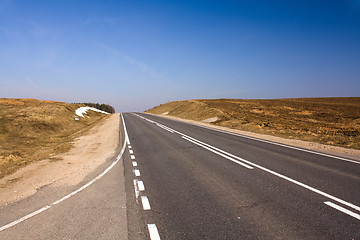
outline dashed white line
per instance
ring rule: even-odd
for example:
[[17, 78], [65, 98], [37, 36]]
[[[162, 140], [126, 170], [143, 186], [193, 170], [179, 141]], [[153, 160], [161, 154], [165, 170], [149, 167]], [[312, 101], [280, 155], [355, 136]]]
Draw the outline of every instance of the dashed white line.
[[130, 149], [129, 152], [131, 154], [135, 153], [134, 152], [134, 151]]
[[131, 155], [131, 159], [135, 159], [135, 156], [133, 155]]
[[148, 198], [145, 196], [141, 196], [142, 203], [144, 211], [145, 210], [151, 210], [150, 204]]
[[133, 167], [137, 167], [137, 165], [138, 165], [136, 161], [133, 161], [132, 163]]
[[136, 169], [134, 169], [134, 172], [135, 176], [139, 177], [140, 175], [140, 170]]
[[130, 145], [127, 147], [130, 149], [133, 147]]
[[138, 203], [139, 192], [137, 184], [137, 179], [135, 179], [133, 181], [135, 194], [136, 200], [137, 205]]
[[140, 191], [144, 191], [145, 189], [143, 181], [139, 180], [137, 182], [138, 186], [138, 190]]
[[150, 239], [153, 240], [160, 240], [160, 236], [158, 232], [158, 230], [155, 224], [148, 224], [147, 227], [148, 225], [148, 230], [150, 235]]

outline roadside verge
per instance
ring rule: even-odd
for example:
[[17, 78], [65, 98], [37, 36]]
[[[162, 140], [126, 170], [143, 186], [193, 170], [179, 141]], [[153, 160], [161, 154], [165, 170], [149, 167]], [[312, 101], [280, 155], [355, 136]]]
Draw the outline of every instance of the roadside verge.
[[[119, 143], [120, 119], [120, 114], [113, 114], [109, 118], [98, 124], [85, 134], [74, 141], [73, 147], [70, 151], [54, 156], [50, 159], [46, 159], [32, 164], [22, 169], [11, 175], [7, 176], [0, 180], [0, 205], [7, 204], [27, 197], [37, 192], [41, 187], [49, 185], [58, 186], [74, 186], [81, 182], [85, 177], [103, 163], [110, 157], [114, 155]], [[52, 159], [60, 159], [55, 161]]]
[[200, 121], [190, 120], [167, 115], [159, 114], [144, 113], [144, 114], [156, 116], [175, 120], [201, 126], [218, 130], [237, 134], [242, 135], [249, 137], [256, 138], [272, 142], [278, 143], [309, 150], [337, 156], [345, 158], [349, 158], [354, 159], [360, 161], [360, 150], [346, 148], [328, 145], [300, 140], [290, 139], [274, 136], [257, 133], [246, 131], [239, 130], [226, 127], [219, 126], [212, 124]]

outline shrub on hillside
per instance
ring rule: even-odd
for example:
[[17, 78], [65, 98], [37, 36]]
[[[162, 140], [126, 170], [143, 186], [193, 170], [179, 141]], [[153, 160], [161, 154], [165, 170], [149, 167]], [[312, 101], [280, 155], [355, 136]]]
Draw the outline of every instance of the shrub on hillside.
[[91, 103], [82, 103], [80, 104], [85, 104], [86, 106], [93, 107], [100, 110], [110, 113], [115, 113], [115, 108], [107, 104]]

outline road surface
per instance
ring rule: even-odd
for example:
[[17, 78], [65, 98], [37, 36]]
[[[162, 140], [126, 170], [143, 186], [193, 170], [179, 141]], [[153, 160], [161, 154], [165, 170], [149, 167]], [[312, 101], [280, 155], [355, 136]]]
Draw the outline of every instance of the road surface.
[[[139, 202], [131, 207], [136, 212], [129, 222], [129, 239], [137, 239], [137, 233], [155, 230], [153, 239], [228, 239], [360, 239], [360, 162], [353, 160], [326, 156], [223, 132], [151, 115], [130, 113], [124, 115], [131, 148], [132, 159], [128, 157], [124, 162], [128, 202]], [[133, 226], [148, 226], [149, 229], [137, 228]]]
[[0, 239], [166, 239], [356, 239], [360, 239], [360, 161], [330, 156], [257, 139], [146, 114], [124, 113], [123, 118], [120, 144], [116, 154], [78, 185], [73, 187], [44, 187], [35, 195], [18, 202], [0, 208]]

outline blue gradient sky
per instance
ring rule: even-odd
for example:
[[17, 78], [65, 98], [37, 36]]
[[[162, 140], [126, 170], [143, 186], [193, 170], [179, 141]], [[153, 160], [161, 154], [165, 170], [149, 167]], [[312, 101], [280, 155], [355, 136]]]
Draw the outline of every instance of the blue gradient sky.
[[300, 0], [194, 1], [22, 1], [0, 0], [0, 97], [15, 98], [21, 97], [72, 102], [98, 102], [112, 104], [118, 111], [141, 111], [168, 101], [201, 98], [269, 98], [347, 96], [360, 96], [360, 0]]

